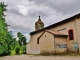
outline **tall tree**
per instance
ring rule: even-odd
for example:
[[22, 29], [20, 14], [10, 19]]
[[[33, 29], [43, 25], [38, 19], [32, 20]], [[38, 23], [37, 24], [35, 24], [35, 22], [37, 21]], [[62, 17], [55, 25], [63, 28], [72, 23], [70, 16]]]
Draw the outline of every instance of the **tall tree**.
[[19, 37], [19, 41], [20, 47], [22, 45], [26, 45], [26, 37], [20, 32], [18, 32], [17, 35], [18, 39]]
[[0, 55], [5, 54], [7, 54], [11, 52], [11, 48], [14, 43], [14, 39], [12, 35], [8, 30], [7, 26], [8, 26], [6, 22], [5, 21], [5, 16], [7, 15], [4, 15], [4, 12], [7, 11], [6, 7], [8, 6], [3, 4], [5, 3], [3, 2], [1, 2], [0, 5]]
[[0, 5], [0, 47], [1, 45], [0, 50], [0, 54], [2, 54], [9, 51], [5, 50], [5, 48], [8, 49], [6, 44], [5, 43], [5, 38], [7, 34], [8, 30], [7, 29], [7, 23], [5, 21], [5, 17], [4, 13], [6, 10], [6, 6], [8, 5], [3, 5], [5, 4], [1, 2]]
[[21, 32], [19, 32], [18, 31], [17, 36], [19, 38], [19, 42], [18, 40], [20, 46], [22, 46], [22, 38], [23, 36]]
[[18, 32], [17, 35], [18, 39], [19, 37], [18, 43], [19, 41], [19, 44], [22, 48], [23, 53], [26, 53], [26, 37], [20, 32]]

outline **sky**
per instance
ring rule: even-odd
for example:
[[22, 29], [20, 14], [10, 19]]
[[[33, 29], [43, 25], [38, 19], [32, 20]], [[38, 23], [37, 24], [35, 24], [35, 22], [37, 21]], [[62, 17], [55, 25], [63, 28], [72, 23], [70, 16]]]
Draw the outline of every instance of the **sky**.
[[35, 31], [35, 22], [38, 21], [39, 15], [41, 16], [41, 19], [44, 23], [45, 27], [60, 21], [75, 15], [79, 13], [80, 13], [80, 0], [75, 1], [77, 0], [0, 0], [0, 2], [4, 2], [4, 3], [9, 5], [6, 7], [8, 9], [7, 12], [4, 13], [8, 16], [5, 17], [6, 19], [7, 24], [10, 25], [8, 28], [10, 32], [11, 29], [14, 36], [15, 37], [17, 37], [17, 32], [22, 32], [25, 36], [27, 38], [27, 42], [29, 42], [30, 38], [29, 33], [33, 31]]

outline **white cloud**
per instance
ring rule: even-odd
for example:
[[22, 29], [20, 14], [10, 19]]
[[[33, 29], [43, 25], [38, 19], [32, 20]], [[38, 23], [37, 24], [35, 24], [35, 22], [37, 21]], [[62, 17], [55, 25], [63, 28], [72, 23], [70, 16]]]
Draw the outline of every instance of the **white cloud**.
[[28, 11], [28, 7], [20, 5], [17, 7], [19, 8], [19, 12], [23, 14], [23, 15], [27, 15]]
[[30, 2], [27, 0], [23, 0], [25, 1], [22, 0], [22, 3], [23, 4], [17, 5], [19, 12], [23, 14], [23, 15], [27, 15], [28, 14], [28, 10], [34, 5], [34, 2]]

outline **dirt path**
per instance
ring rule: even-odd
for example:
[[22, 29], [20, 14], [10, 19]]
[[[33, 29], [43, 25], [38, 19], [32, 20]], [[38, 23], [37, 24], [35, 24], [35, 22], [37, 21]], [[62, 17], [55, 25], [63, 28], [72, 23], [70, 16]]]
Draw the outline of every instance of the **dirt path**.
[[80, 56], [39, 56], [27, 55], [14, 55], [16, 56], [12, 56], [0, 57], [0, 60], [80, 60]]

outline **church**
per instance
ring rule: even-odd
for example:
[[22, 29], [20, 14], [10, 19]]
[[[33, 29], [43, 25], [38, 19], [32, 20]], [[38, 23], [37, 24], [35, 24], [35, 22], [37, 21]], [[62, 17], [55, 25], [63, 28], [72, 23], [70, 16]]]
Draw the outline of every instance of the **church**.
[[30, 33], [30, 40], [28, 44], [27, 45], [27, 51], [26, 49], [27, 54], [40, 54], [44, 53], [48, 52], [46, 53], [56, 54], [65, 53], [69, 52], [80, 53], [80, 13], [78, 14], [77, 14], [73, 16], [61, 21], [46, 27], [44, 27], [44, 24], [41, 20], [40, 15], [38, 20], [35, 24], [35, 31], [31, 32]]

